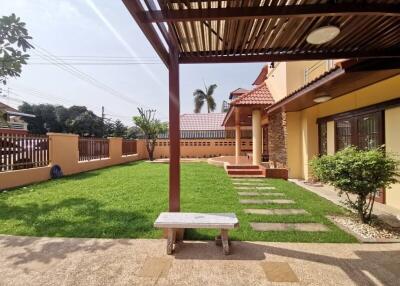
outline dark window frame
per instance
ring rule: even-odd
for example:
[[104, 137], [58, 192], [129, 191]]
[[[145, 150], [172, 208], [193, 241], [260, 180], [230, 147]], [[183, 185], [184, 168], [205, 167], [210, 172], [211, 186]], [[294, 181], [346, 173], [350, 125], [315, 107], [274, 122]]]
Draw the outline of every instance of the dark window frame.
[[[327, 136], [327, 121], [323, 122], [320, 122], [318, 125], [318, 152], [319, 156], [326, 155], [327, 155], [328, 150], [327, 149], [327, 145], [328, 141]], [[321, 150], [323, 149], [322, 134], [322, 127], [325, 126], [325, 146], [326, 144], [325, 150]]]

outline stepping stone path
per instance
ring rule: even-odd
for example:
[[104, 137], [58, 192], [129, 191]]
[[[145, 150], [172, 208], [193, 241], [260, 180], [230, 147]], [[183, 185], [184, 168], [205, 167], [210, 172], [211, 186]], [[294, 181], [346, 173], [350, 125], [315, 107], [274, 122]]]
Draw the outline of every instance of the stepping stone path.
[[[285, 193], [273, 192], [269, 192], [269, 190], [277, 190], [272, 186], [268, 186], [266, 179], [256, 179], [232, 178], [235, 189], [238, 191], [239, 196], [259, 197], [264, 196], [285, 196]], [[292, 231], [319, 232], [329, 231], [329, 228], [323, 224], [317, 223], [269, 223], [255, 222], [250, 224], [254, 231]], [[249, 209], [244, 210], [245, 213], [251, 215], [267, 215], [269, 216], [274, 215], [302, 215], [309, 214], [306, 210], [302, 209]], [[294, 204], [295, 201], [288, 199], [267, 199], [256, 198], [252, 199], [241, 199], [238, 201], [242, 204], [264, 205], [273, 204]]]
[[277, 189], [275, 187], [261, 186], [244, 186], [246, 187], [239, 186], [241, 187], [236, 186], [235, 189], [240, 190], [255, 190], [253, 189], [258, 190], [273, 190]]
[[258, 200], [254, 199], [246, 199], [244, 200], [243, 200], [238, 201], [242, 204], [291, 204], [296, 203], [292, 200], [282, 199], [275, 199], [271, 200], [267, 199]]
[[283, 196], [286, 194], [282, 193], [277, 193], [261, 192], [238, 192], [238, 195], [241, 196]]
[[293, 215], [308, 214], [308, 212], [303, 209], [245, 209], [244, 212], [248, 214], [268, 215]]
[[239, 186], [266, 186], [266, 184], [265, 183], [261, 183], [255, 182], [254, 183], [250, 182], [233, 182], [234, 185]]
[[291, 230], [302, 231], [313, 232], [328, 231], [329, 229], [325, 225], [317, 223], [250, 223], [250, 224], [253, 229], [253, 230], [260, 231], [293, 231]]

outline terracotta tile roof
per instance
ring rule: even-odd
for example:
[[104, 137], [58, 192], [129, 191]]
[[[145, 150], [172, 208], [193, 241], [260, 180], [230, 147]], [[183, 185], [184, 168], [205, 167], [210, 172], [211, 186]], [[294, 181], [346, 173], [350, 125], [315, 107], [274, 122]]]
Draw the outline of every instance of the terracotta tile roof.
[[250, 91], [242, 88], [238, 88], [236, 89], [230, 93], [229, 99], [231, 99], [231, 100], [245, 93], [249, 92]]
[[265, 82], [246, 93], [244, 94], [235, 99], [230, 102], [231, 105], [270, 105], [274, 103], [274, 100]]
[[18, 112], [18, 110], [7, 105], [1, 102], [0, 103], [0, 110], [4, 112], [7, 111]]
[[198, 113], [196, 114], [182, 114], [180, 117], [180, 128], [182, 131], [187, 130], [223, 130], [225, 129], [222, 125], [225, 115], [225, 113]]
[[263, 83], [266, 79], [268, 72], [268, 64], [267, 64], [265, 65], [264, 65], [262, 69], [256, 79], [253, 83], [253, 85], [259, 85]]

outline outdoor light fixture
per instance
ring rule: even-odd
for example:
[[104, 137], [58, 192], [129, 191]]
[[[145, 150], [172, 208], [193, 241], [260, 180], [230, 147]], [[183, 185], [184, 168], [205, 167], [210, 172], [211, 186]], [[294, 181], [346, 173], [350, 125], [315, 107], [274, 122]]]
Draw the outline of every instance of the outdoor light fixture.
[[323, 96], [319, 96], [313, 99], [314, 102], [317, 103], [321, 103], [329, 101], [331, 98], [332, 100], [332, 97], [327, 95], [321, 95]]
[[311, 44], [316, 45], [318, 45], [326, 43], [334, 39], [340, 33], [340, 29], [336, 26], [329, 25], [327, 26], [320, 27], [314, 30], [307, 36], [306, 41]]

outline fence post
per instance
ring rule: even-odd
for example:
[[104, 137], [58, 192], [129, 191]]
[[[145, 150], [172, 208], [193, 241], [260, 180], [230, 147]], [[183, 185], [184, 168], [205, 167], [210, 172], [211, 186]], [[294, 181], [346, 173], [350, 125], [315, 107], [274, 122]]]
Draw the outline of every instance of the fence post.
[[116, 163], [121, 162], [122, 152], [122, 143], [123, 139], [120, 137], [110, 137], [108, 138], [109, 142], [109, 154], [111, 162]]
[[78, 140], [79, 136], [75, 134], [49, 133], [46, 134], [49, 136], [49, 156], [51, 165], [59, 165], [65, 175], [77, 173], [79, 169], [78, 167], [79, 153], [78, 144]]

